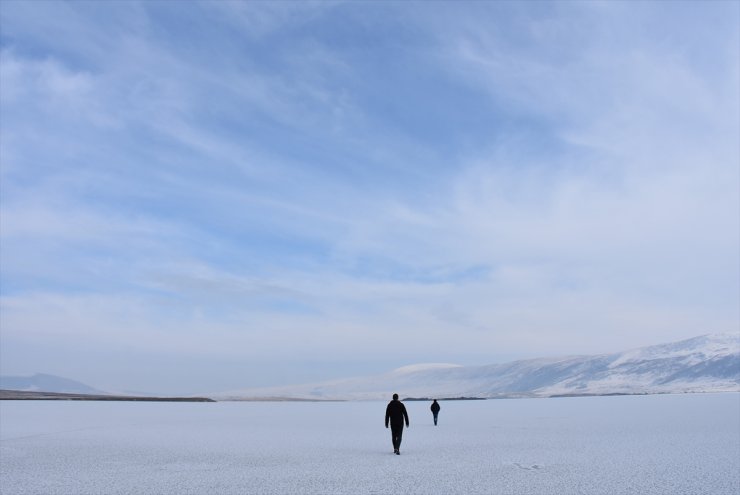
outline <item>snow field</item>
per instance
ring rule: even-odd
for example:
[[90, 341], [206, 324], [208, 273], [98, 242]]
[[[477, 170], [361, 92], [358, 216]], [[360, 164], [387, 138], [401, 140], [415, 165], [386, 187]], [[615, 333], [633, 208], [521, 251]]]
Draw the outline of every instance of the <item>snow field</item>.
[[393, 455], [389, 432], [383, 425], [385, 402], [293, 403], [230, 402], [214, 403], [38, 402], [0, 401], [0, 494], [194, 494], [387, 493], [504, 494], [704, 494], [735, 494], [740, 492], [740, 394], [695, 394], [681, 395], [441, 402], [439, 426], [434, 427], [428, 402], [407, 402], [412, 427], [405, 431], [400, 457]]

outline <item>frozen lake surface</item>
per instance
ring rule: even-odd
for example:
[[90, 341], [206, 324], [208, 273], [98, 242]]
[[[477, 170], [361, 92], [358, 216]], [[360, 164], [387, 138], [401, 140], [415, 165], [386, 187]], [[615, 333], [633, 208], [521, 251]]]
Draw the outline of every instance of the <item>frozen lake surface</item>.
[[404, 432], [401, 456], [393, 455], [389, 431], [383, 425], [385, 402], [308, 403], [270, 403], [248, 402], [197, 403], [18, 401], [0, 401], [0, 492], [4, 494], [286, 494], [297, 493], [422, 494], [740, 494], [740, 394], [710, 394], [441, 402], [439, 426], [434, 427], [428, 402], [407, 402], [412, 427]]

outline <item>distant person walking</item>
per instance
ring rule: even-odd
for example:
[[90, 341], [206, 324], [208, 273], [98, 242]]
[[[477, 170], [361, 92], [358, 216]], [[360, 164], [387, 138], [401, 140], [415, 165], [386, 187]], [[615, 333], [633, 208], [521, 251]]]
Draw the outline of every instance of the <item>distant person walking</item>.
[[395, 455], [400, 455], [400, 448], [404, 424], [409, 428], [409, 418], [404, 404], [398, 400], [398, 394], [393, 394], [393, 400], [387, 405], [385, 417], [385, 427], [388, 428], [390, 424], [392, 435], [392, 441]]
[[438, 415], [441, 408], [439, 404], [435, 398], [430, 408], [433, 415], [434, 423], [435, 427], [437, 425], [438, 419]]

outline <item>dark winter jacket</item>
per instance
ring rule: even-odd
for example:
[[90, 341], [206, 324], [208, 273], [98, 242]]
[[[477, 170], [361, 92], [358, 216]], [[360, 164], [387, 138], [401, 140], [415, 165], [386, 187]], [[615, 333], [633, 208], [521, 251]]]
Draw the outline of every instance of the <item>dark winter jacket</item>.
[[404, 404], [398, 400], [393, 400], [387, 405], [385, 417], [385, 426], [388, 427], [390, 419], [391, 426], [395, 429], [403, 426], [404, 420], [407, 427], [409, 426], [409, 418]]
[[433, 413], [434, 414], [436, 415], [439, 411], [440, 410], [440, 406], [438, 402], [433, 402], [430, 408]]

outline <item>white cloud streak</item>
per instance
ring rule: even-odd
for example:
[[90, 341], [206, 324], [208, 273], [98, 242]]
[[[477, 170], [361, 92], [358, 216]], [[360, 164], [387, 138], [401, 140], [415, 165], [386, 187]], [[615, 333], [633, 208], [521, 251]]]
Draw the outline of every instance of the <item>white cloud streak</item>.
[[[492, 136], [473, 125], [465, 130], [486, 145], [435, 154], [445, 143], [427, 142], [368, 104], [374, 81], [360, 81], [366, 61], [308, 28], [318, 25], [340, 39], [340, 20], [358, 22], [346, 5], [203, 4], [197, 7], [223, 25], [223, 32], [209, 32], [213, 45], [183, 51], [163, 26], [178, 22], [139, 4], [121, 10], [121, 21], [95, 23], [92, 12], [64, 4], [57, 14], [71, 26], [57, 49], [29, 56], [31, 44], [50, 47], [49, 35], [65, 23], [15, 6], [3, 15], [3, 27], [18, 19], [1, 56], [3, 201], [0, 205], [3, 286], [2, 337], [7, 340], [86, 341], [88, 346], [192, 355], [294, 359], [302, 353], [372, 357], [388, 353], [388, 342], [397, 342], [399, 365], [448, 352], [479, 363], [487, 351], [524, 355], [570, 352], [599, 352], [735, 328], [738, 321], [740, 111], [737, 27], [724, 23], [710, 31], [703, 16], [693, 24], [650, 3], [633, 8], [612, 4], [549, 4], [546, 15], [525, 6], [471, 4], [450, 18], [444, 8], [407, 11], [401, 3], [391, 5], [430, 46], [414, 51], [419, 69], [434, 73], [490, 111]], [[388, 9], [364, 12], [381, 20]], [[645, 27], [666, 21], [660, 34]], [[360, 32], [374, 25], [364, 17]], [[415, 90], [432, 90], [421, 80]]]

